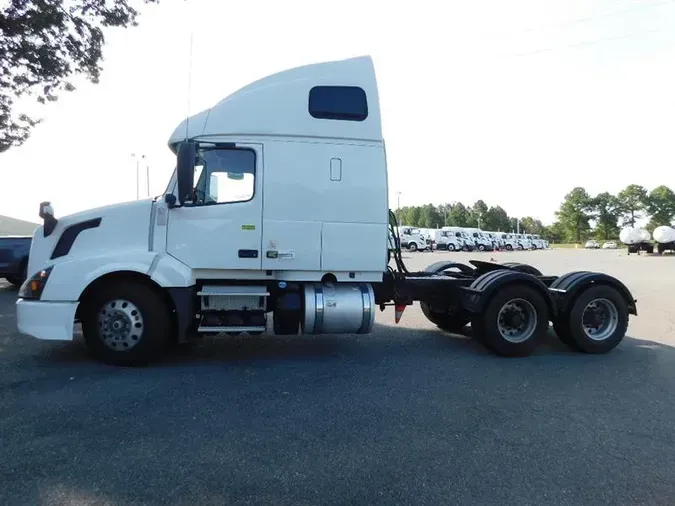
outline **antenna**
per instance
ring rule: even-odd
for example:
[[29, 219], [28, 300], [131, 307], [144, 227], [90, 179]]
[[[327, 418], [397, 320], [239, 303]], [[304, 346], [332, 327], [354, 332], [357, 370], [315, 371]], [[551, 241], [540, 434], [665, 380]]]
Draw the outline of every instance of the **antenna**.
[[193, 41], [194, 31], [191, 30], [190, 34], [189, 55], [188, 83], [187, 98], [187, 111], [185, 131], [185, 139], [187, 142], [189, 135], [189, 130], [190, 108], [191, 84], [192, 58], [193, 52]]

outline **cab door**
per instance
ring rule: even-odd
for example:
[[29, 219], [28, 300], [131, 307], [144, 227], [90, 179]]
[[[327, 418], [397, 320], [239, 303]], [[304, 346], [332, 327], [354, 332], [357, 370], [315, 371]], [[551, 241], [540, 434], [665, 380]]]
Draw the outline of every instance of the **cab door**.
[[195, 170], [195, 204], [169, 209], [166, 249], [168, 253], [193, 269], [249, 270], [260, 270], [262, 266], [261, 243], [263, 175], [263, 155], [262, 144], [246, 144], [206, 147], [199, 151], [200, 164]]

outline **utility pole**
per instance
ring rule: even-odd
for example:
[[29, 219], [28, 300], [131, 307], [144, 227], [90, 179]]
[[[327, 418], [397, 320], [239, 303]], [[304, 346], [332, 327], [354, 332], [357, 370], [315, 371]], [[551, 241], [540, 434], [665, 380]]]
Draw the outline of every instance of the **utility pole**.
[[401, 209], [400, 208], [400, 197], [402, 193], [403, 192], [399, 192], [401, 191], [397, 192], [397, 210]]
[[150, 197], [150, 166], [149, 162], [147, 163], [146, 164], [146, 175], [147, 193], [147, 197]]
[[131, 153], [131, 157], [136, 161], [136, 190], [137, 200], [141, 199], [140, 198], [140, 164], [141, 160], [145, 160], [145, 155], [140, 155], [140, 156], [134, 153]]

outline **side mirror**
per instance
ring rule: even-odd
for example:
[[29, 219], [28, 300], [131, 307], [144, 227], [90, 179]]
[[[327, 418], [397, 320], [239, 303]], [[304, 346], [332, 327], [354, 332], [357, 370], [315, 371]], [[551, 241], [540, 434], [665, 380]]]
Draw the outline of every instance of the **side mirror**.
[[54, 212], [50, 202], [42, 202], [40, 205], [39, 211], [39, 215], [41, 219], [46, 220], [47, 216], [54, 217]]
[[184, 141], [179, 145], [177, 153], [177, 165], [176, 172], [178, 191], [178, 200], [182, 206], [188, 197], [192, 193], [194, 186], [194, 173], [197, 151], [197, 143], [192, 141]]
[[58, 222], [54, 215], [54, 212], [50, 202], [41, 202], [39, 209], [39, 216], [43, 219], [44, 227], [44, 236], [47, 237], [53, 232]]

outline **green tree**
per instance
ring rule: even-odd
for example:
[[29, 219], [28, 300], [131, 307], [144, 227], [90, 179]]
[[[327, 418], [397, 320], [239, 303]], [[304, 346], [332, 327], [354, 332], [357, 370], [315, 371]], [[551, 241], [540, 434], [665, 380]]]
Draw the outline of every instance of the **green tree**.
[[593, 200], [592, 205], [593, 211], [597, 226], [596, 230], [598, 238], [606, 240], [618, 237], [619, 233], [618, 221], [621, 217], [622, 211], [622, 207], [618, 198], [607, 192], [599, 193]]
[[407, 225], [417, 227], [421, 227], [421, 219], [422, 215], [421, 208], [417, 206], [414, 206], [409, 209], [407, 216], [408, 222], [404, 223], [400, 223], [403, 225]]
[[448, 215], [447, 221], [449, 226], [466, 227], [469, 219], [469, 213], [466, 207], [460, 202], [454, 204]]
[[529, 216], [528, 216], [521, 219], [521, 223], [520, 227], [521, 229], [521, 233], [543, 235], [545, 230], [543, 223], [539, 220]]
[[495, 206], [489, 208], [485, 214], [483, 221], [482, 228], [489, 231], [506, 231], [511, 229], [510, 219], [506, 211], [501, 206]]
[[590, 213], [592, 210], [592, 199], [583, 187], [575, 187], [566, 196], [557, 213], [558, 219], [566, 232], [566, 238], [573, 241], [580, 243], [583, 237], [590, 229], [589, 221], [591, 217]]
[[484, 228], [484, 220], [486, 215], [488, 211], [488, 207], [483, 200], [478, 200], [469, 209], [469, 217], [467, 221], [467, 226], [479, 228]]
[[[11, 147], [20, 145], [29, 137], [31, 129], [40, 121], [17, 108], [17, 99], [33, 96], [40, 103], [56, 100], [61, 92], [74, 90], [71, 80], [74, 76], [83, 75], [93, 83], [97, 83], [101, 72], [102, 50], [105, 40], [103, 32], [104, 28], [136, 26], [138, 13], [130, 4], [135, 0], [117, 0], [113, 1], [95, 0], [9, 0], [0, 13], [0, 154]], [[146, 3], [154, 3], [159, 0], [142, 0]]]
[[648, 227], [651, 230], [662, 225], [670, 225], [675, 217], [675, 194], [668, 186], [662, 185], [655, 188], [650, 192], [646, 201], [646, 210], [651, 217]]
[[428, 204], [423, 206], [421, 212], [421, 227], [426, 228], [439, 228], [443, 226], [444, 222], [444, 218], [439, 211], [433, 204]]
[[564, 227], [560, 221], [555, 221], [551, 226], [545, 227], [542, 236], [549, 241], [555, 243], [561, 243], [565, 241], [567, 233]]
[[621, 191], [617, 196], [621, 209], [622, 224], [625, 225], [635, 226], [636, 220], [642, 217], [642, 212], [646, 209], [646, 205], [648, 198], [648, 192], [643, 186], [632, 184]]

